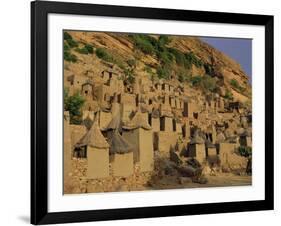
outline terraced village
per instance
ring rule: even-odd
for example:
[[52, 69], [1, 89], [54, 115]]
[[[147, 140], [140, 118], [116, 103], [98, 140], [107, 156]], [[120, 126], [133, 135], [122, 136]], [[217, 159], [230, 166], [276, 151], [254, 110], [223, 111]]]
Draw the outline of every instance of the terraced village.
[[64, 47], [64, 194], [149, 190], [225, 186], [251, 185], [252, 163], [252, 120], [251, 85], [247, 76], [239, 64], [229, 57], [196, 37], [95, 32], [73, 31], [64, 31], [63, 43]]

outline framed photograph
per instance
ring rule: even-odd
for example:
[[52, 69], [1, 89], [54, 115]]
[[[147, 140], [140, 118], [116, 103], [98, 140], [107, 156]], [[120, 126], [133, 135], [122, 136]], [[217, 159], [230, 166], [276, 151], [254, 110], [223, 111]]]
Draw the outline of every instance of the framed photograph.
[[166, 9], [36, 1], [31, 3], [31, 184], [31, 224], [43, 224], [141, 218], [248, 211], [273, 210], [273, 16]]

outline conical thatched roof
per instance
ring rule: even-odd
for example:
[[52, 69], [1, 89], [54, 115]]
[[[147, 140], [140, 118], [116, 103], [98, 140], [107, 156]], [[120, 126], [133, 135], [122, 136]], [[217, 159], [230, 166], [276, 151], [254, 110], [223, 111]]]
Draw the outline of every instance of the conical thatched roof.
[[103, 128], [102, 131], [115, 130], [115, 129], [119, 130], [121, 121], [120, 117], [116, 116], [112, 118], [112, 119], [107, 126], [108, 127]]
[[112, 135], [113, 136], [109, 139], [110, 149], [109, 147], [110, 154], [123, 154], [128, 153], [133, 151], [133, 146], [126, 141], [120, 134], [116, 129]]
[[121, 119], [120, 108], [120, 104], [115, 101], [112, 104], [112, 109], [111, 107], [112, 115], [112, 119], [107, 126], [107, 127], [102, 129], [102, 131], [114, 130], [117, 129], [119, 130], [120, 128]]
[[124, 124], [123, 129], [131, 130], [134, 129], [142, 128], [146, 130], [150, 130], [152, 129], [151, 127], [144, 118], [140, 111], [141, 110], [138, 110], [135, 115], [130, 122], [128, 122], [125, 126]]
[[91, 147], [103, 149], [104, 148], [109, 148], [109, 145], [106, 140], [102, 134], [98, 125], [97, 121], [95, 121], [93, 125], [89, 131], [85, 134], [75, 146], [76, 147], [91, 146]]

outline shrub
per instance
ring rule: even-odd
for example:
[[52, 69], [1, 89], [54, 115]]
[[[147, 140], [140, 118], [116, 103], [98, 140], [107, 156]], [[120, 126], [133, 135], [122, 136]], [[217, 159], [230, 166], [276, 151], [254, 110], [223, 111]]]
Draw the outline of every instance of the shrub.
[[175, 57], [176, 63], [180, 66], [185, 66], [186, 61], [185, 56], [183, 53], [178, 50], [173, 48], [169, 48], [169, 52]]
[[180, 82], [187, 82], [191, 80], [191, 76], [188, 74], [183, 70], [181, 72], [180, 70], [177, 74], [177, 77]]
[[168, 36], [166, 35], [160, 35], [159, 39], [158, 40], [158, 45], [162, 47], [167, 46], [165, 45], [169, 44], [170, 41]]
[[64, 43], [64, 51], [69, 51], [70, 49], [70, 48], [67, 43]]
[[87, 55], [88, 54], [88, 50], [84, 47], [82, 48], [76, 48], [75, 51], [81, 54], [83, 54]]
[[190, 81], [193, 86], [199, 86], [202, 80], [202, 77], [200, 76], [194, 76], [190, 78]]
[[105, 50], [107, 49], [101, 48], [97, 48], [96, 50], [96, 54], [98, 58], [102, 59], [109, 62], [113, 62], [113, 57]]
[[63, 34], [64, 40], [68, 40], [72, 39], [72, 37], [68, 32], [64, 32]]
[[166, 51], [158, 52], [157, 51], [157, 56], [159, 60], [160, 60], [163, 65], [170, 65], [173, 61], [173, 55], [167, 51], [165, 50]]
[[142, 34], [135, 34], [128, 36], [133, 39], [134, 45], [143, 52], [143, 53], [153, 55], [155, 51], [155, 47], [157, 47], [157, 40], [154, 38], [150, 36]]
[[197, 67], [202, 67], [203, 65], [202, 61], [195, 56], [193, 52], [189, 52], [184, 54], [185, 56], [186, 61], [188, 61], [185, 63], [189, 63], [187, 65], [193, 64]]
[[75, 63], [76, 61], [77, 63], [77, 59], [76, 55], [72, 54], [68, 51], [64, 51], [64, 60]]
[[240, 85], [237, 80], [233, 79], [230, 80], [230, 85], [235, 89], [241, 92], [244, 92], [245, 90], [245, 88], [241, 86]]
[[248, 157], [252, 155], [252, 148], [251, 147], [241, 146], [238, 148], [238, 152], [241, 156], [246, 157]]
[[156, 70], [156, 72], [158, 76], [159, 79], [168, 79], [170, 75], [171, 71], [169, 67], [165, 66], [164, 67], [162, 66], [158, 66]]
[[226, 90], [226, 92], [224, 96], [225, 99], [229, 100], [233, 100], [233, 94], [228, 90]]
[[64, 39], [67, 43], [70, 48], [78, 47], [78, 43], [74, 40], [70, 34], [66, 32], [64, 32]]
[[233, 79], [231, 79], [230, 83], [232, 87], [233, 87], [237, 89], [239, 89], [240, 86], [237, 80]]
[[144, 72], [145, 71], [150, 74], [151, 72], [152, 74], [152, 68], [151, 67], [146, 65], [144, 68]]
[[134, 59], [129, 59], [128, 61], [127, 59], [127, 64], [131, 67], [136, 67], [136, 60]]
[[88, 53], [93, 54], [94, 50], [93, 51], [93, 46], [92, 46], [88, 44], [87, 43], [84, 47], [86, 50], [87, 48]]
[[78, 43], [74, 40], [72, 39], [68, 39], [66, 40], [68, 45], [69, 45], [70, 48], [78, 47]]
[[64, 89], [64, 109], [65, 111], [69, 111], [70, 119], [70, 123], [73, 124], [81, 124], [82, 120], [81, 115], [81, 109], [85, 101], [83, 97], [78, 93], [75, 94], [71, 96], [68, 95], [68, 90]]

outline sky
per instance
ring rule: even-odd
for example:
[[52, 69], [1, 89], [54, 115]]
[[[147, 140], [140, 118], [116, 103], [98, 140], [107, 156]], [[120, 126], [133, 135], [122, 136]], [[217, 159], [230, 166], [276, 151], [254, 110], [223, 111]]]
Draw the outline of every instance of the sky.
[[250, 81], [251, 81], [252, 73], [252, 40], [250, 39], [227, 38], [205, 37], [201, 37], [201, 41], [202, 40], [229, 56], [240, 64], [245, 73], [249, 76]]

